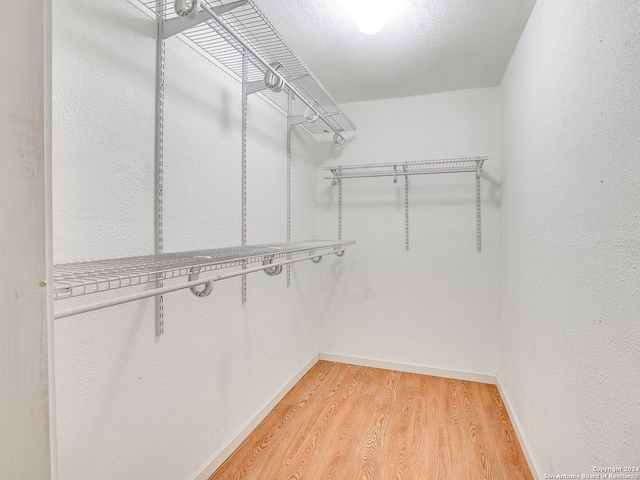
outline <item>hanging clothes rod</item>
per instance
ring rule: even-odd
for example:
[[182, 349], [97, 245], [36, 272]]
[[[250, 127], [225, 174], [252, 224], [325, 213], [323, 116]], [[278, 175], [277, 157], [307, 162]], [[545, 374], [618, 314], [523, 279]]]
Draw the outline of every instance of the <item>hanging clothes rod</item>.
[[277, 261], [282, 258], [301, 257], [312, 257], [341, 250], [356, 243], [351, 241], [315, 240], [299, 241], [257, 245], [247, 245], [203, 250], [90, 261], [54, 265], [54, 280], [53, 295], [55, 300], [77, 297], [149, 283], [200, 274], [215, 270], [246, 266], [260, 262], [266, 265]]
[[314, 263], [319, 263], [320, 259], [325, 255], [331, 255], [344, 256], [344, 250], [340, 250], [327, 253], [320, 253], [315, 257], [310, 257], [286, 260], [259, 266], [244, 270], [219, 275], [213, 278], [193, 280], [183, 284], [172, 286], [154, 289], [106, 301], [54, 313], [54, 319], [56, 320], [106, 308], [160, 295], [186, 289], [192, 289], [198, 286], [210, 284], [223, 280], [261, 271], [271, 270], [280, 273], [283, 266], [299, 262], [310, 260]]
[[267, 61], [250, 45], [229, 26], [213, 9], [203, 2], [200, 6], [211, 18], [243, 48], [248, 52], [269, 72], [277, 78], [281, 79], [283, 87], [285, 87], [298, 98], [324, 122], [335, 134], [335, 136], [343, 142], [346, 140], [338, 129], [337, 129], [327, 120], [324, 117], [313, 104], [309, 101], [288, 81]]

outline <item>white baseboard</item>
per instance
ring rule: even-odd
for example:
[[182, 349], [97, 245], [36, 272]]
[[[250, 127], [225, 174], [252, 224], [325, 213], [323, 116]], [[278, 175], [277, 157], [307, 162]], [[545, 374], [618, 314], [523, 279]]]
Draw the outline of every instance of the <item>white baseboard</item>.
[[491, 384], [496, 384], [496, 375], [435, 368], [419, 365], [393, 362], [367, 358], [333, 354], [319, 353], [320, 360], [351, 364], [362, 366], [420, 374], [462, 380]]
[[315, 354], [298, 373], [287, 382], [261, 409], [252, 416], [229, 442], [210, 457], [193, 480], [208, 480], [209, 478], [249, 435], [268, 414], [309, 370], [316, 364], [319, 359], [319, 354]]
[[540, 470], [535, 463], [531, 454], [532, 451], [529, 446], [524, 435], [521, 425], [512, 408], [508, 398], [497, 375], [496, 376], [496, 384], [508, 414], [525, 457], [535, 479], [540, 480], [543, 478]]

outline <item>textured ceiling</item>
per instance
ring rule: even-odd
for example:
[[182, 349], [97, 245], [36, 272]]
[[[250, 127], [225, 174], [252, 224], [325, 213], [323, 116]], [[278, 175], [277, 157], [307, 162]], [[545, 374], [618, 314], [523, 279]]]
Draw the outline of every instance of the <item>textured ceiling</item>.
[[535, 0], [389, 0], [397, 11], [378, 34], [370, 36], [361, 34], [344, 4], [347, 0], [255, 0], [255, 2], [338, 102], [342, 103], [498, 85], [513, 51], [535, 4]]

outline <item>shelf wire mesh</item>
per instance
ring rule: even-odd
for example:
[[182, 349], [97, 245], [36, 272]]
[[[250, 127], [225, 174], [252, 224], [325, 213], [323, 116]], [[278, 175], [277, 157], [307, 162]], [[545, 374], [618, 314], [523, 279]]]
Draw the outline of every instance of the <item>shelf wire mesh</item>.
[[54, 265], [54, 299], [56, 300], [127, 287], [187, 276], [194, 272], [194, 267], [198, 267], [200, 273], [229, 268], [292, 256], [307, 256], [312, 257], [340, 250], [356, 242], [342, 242], [316, 240], [236, 247], [113, 259], [98, 261]]
[[369, 164], [326, 167], [323, 169], [331, 172], [333, 176], [325, 178], [332, 179], [336, 179], [360, 177], [383, 176], [396, 176], [423, 174], [478, 172], [482, 171], [483, 164], [489, 157], [467, 157], [463, 158], [407, 162]]
[[[283, 66], [278, 71], [283, 73], [284, 78], [293, 86], [339, 131], [352, 131], [357, 128], [338, 106], [326, 89], [252, 1], [221, 15], [222, 19], [269, 64], [277, 62]], [[226, 32], [213, 20], [209, 20], [197, 26], [182, 32], [183, 36], [201, 50], [221, 64], [241, 81], [242, 77], [242, 46]], [[157, 16], [168, 20], [178, 17], [173, 8], [174, 0], [140, 0], [141, 4]], [[268, 90], [260, 92], [273, 103], [283, 114], [287, 114], [288, 91], [286, 89], [277, 94]], [[248, 75], [248, 81], [264, 80], [265, 67], [252, 57]], [[332, 131], [321, 121], [301, 124], [312, 134], [327, 133]], [[216, 0], [201, 0], [213, 9], [233, 2]]]

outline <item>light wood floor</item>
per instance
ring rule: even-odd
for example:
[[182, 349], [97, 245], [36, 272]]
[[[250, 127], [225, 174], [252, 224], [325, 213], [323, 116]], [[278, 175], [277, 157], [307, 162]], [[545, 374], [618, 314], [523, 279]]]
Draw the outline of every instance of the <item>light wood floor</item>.
[[533, 479], [497, 389], [492, 385], [321, 361], [296, 385], [209, 480], [253, 479], [258, 480], [420, 480]]

